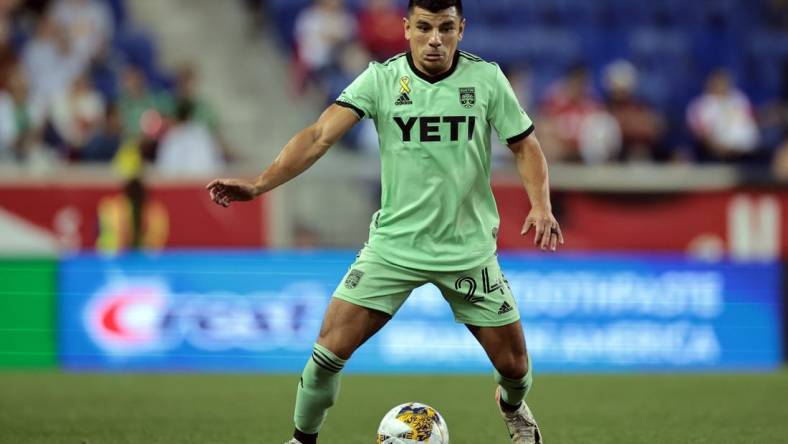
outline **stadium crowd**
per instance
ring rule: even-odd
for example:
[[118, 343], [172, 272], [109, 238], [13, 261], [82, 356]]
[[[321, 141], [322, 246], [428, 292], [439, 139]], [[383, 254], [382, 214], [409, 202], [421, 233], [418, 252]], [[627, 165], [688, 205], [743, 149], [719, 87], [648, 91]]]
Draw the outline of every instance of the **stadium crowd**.
[[[537, 123], [537, 131], [550, 160], [595, 164], [609, 162], [718, 162], [766, 166], [772, 161], [779, 176], [788, 176], [788, 29], [788, 7], [785, 1], [760, 0], [749, 7], [740, 2], [698, 2], [697, 21], [682, 21], [692, 8], [681, 9], [679, 2], [654, 2], [677, 7], [653, 11], [651, 16], [639, 19], [635, 12], [620, 23], [599, 11], [600, 22], [590, 23], [597, 38], [627, 40], [619, 54], [577, 50], [576, 41], [586, 17], [575, 17], [554, 5], [566, 4], [578, 8], [617, 2], [555, 2], [537, 0], [526, 2], [467, 2], [466, 10], [473, 10], [463, 47], [500, 62], [525, 108]], [[405, 2], [392, 0], [355, 1], [329, 0], [267, 2], [286, 48], [293, 56], [297, 90], [315, 86], [329, 102], [373, 60], [381, 61], [408, 48], [401, 31]], [[346, 142], [360, 151], [377, 149], [377, 141], [370, 123], [355, 129]], [[689, 27], [700, 27], [695, 50], [710, 53], [686, 70], [694, 54], [686, 49]], [[527, 6], [547, 9], [528, 12], [527, 23], [513, 24], [502, 22]], [[748, 89], [759, 91], [757, 104], [736, 77], [748, 77]], [[526, 48], [540, 45], [549, 49], [508, 52], [504, 47], [519, 46]], [[606, 37], [605, 20], [624, 30]], [[742, 7], [758, 11], [744, 24]], [[765, 88], [763, 71], [772, 82]], [[599, 45], [608, 48], [608, 41], [601, 40]], [[731, 45], [713, 52], [717, 45]], [[753, 45], [741, 44], [752, 37]]]
[[[466, 2], [469, 24], [462, 48], [501, 64], [525, 108], [537, 123], [537, 130], [549, 160], [593, 164], [613, 162], [718, 162], [764, 166], [771, 165], [778, 176], [788, 178], [788, 5], [780, 0], [759, 0], [751, 4], [729, 0], [687, 2], [668, 0], [637, 6], [627, 0], [530, 0], [526, 2]], [[113, 162], [126, 170], [137, 170], [145, 162], [153, 163], [167, 174], [214, 173], [234, 158], [222, 134], [216, 109], [199, 94], [199, 71], [187, 63], [170, 73], [159, 66], [154, 39], [130, 19], [124, 0], [0, 0], [0, 163]], [[281, 38], [285, 58], [291, 57], [295, 90], [317, 89], [328, 104], [373, 60], [383, 60], [408, 48], [402, 34], [405, 0], [245, 0], [253, 20]], [[377, 136], [370, 121], [354, 127], [344, 144], [360, 152], [377, 150]]]
[[144, 162], [153, 162], [165, 174], [214, 173], [231, 157], [221, 134], [216, 110], [198, 93], [199, 74], [193, 65], [184, 64], [171, 74], [158, 66], [155, 40], [129, 20], [124, 0], [0, 0], [0, 161], [27, 164], [69, 162], [113, 162], [128, 176], [135, 176]]

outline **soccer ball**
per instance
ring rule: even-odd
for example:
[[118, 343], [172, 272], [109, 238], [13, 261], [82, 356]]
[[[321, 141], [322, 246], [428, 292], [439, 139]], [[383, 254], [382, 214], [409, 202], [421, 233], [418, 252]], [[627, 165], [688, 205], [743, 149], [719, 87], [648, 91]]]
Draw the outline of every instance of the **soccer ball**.
[[380, 424], [377, 435], [377, 444], [414, 444], [418, 443], [431, 444], [449, 444], [449, 438], [448, 429], [445, 421], [437, 411], [428, 405], [416, 402], [411, 402], [396, 406], [385, 415]]

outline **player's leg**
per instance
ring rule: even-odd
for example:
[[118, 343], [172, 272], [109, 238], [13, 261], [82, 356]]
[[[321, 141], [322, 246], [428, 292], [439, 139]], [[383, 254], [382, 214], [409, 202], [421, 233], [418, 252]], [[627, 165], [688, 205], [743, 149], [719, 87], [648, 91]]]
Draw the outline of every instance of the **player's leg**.
[[385, 325], [392, 317], [388, 313], [360, 306], [338, 298], [332, 298], [324, 317], [317, 343], [336, 354], [339, 358], [347, 360], [362, 345]]
[[501, 399], [503, 408], [509, 410], [516, 410], [530, 390], [533, 381], [532, 376], [532, 370], [526, 349], [524, 337], [520, 322], [516, 321], [508, 325], [497, 327], [481, 327], [470, 325], [466, 326], [483, 347], [495, 369], [495, 380], [501, 388]]
[[329, 408], [334, 404], [338, 396], [340, 385], [340, 374], [347, 361], [356, 349], [377, 332], [392, 317], [386, 313], [358, 306], [333, 297], [325, 314], [318, 339], [313, 349], [312, 354], [305, 367], [298, 385], [294, 417], [295, 427], [294, 437], [304, 444], [309, 444], [316, 441], [316, 436], [324, 422]]
[[439, 273], [433, 275], [433, 281], [440, 289], [452, 308], [456, 321], [465, 324], [483, 347], [495, 369], [495, 379], [497, 384], [496, 397], [502, 414], [509, 430], [513, 443], [541, 443], [538, 428], [524, 400], [532, 384], [532, 373], [517, 306], [510, 288], [501, 271], [496, 257], [494, 256], [478, 267], [459, 273]]
[[541, 433], [533, 415], [526, 403], [525, 399], [532, 385], [533, 379], [531, 360], [528, 356], [521, 324], [519, 320], [510, 324], [498, 327], [482, 327], [465, 324], [480, 343], [490, 359], [495, 369], [495, 380], [498, 385], [495, 398], [502, 416], [505, 421], [513, 443], [520, 444], [538, 444], [542, 442]]
[[395, 266], [383, 260], [366, 248], [359, 256], [335, 292], [324, 317], [319, 336], [299, 382], [294, 417], [296, 443], [313, 444], [327, 416], [327, 411], [336, 401], [340, 386], [340, 373], [355, 350], [382, 328], [404, 302], [412, 289], [424, 283], [425, 277], [414, 271]]

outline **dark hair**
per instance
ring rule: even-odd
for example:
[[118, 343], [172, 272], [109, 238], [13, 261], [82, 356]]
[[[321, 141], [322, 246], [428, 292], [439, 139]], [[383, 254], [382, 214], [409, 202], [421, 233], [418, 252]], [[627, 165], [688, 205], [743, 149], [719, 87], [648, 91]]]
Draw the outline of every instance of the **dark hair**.
[[409, 0], [408, 11], [411, 13], [414, 7], [419, 7], [434, 13], [453, 7], [455, 7], [459, 15], [462, 15], [463, 11], [462, 0]]

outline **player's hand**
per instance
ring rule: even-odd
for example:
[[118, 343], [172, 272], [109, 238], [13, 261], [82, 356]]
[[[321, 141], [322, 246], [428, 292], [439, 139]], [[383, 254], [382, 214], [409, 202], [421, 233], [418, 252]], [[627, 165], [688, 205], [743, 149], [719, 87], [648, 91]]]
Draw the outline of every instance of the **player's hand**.
[[558, 243], [564, 245], [564, 240], [560, 226], [553, 214], [549, 210], [540, 208], [532, 208], [528, 215], [521, 231], [521, 235], [525, 235], [529, 233], [532, 228], [535, 228], [535, 233], [534, 244], [544, 251], [556, 251]]
[[249, 201], [255, 198], [259, 195], [256, 185], [253, 181], [242, 179], [216, 179], [207, 185], [206, 188], [209, 192], [211, 198], [215, 203], [224, 207], [229, 207], [232, 202], [237, 201]]

